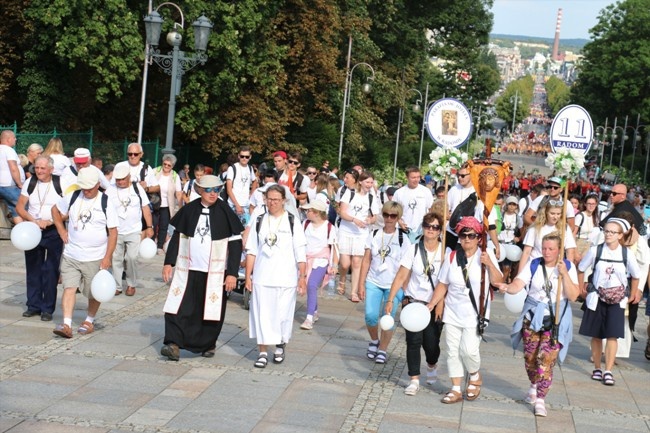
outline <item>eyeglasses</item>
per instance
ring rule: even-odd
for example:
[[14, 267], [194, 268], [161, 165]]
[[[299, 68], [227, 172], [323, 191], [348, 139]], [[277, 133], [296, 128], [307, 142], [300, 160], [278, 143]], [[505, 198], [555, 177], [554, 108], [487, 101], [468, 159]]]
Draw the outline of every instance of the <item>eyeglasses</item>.
[[602, 232], [606, 235], [609, 235], [620, 234], [623, 232], [609, 230], [605, 230]]
[[130, 152], [126, 154], [130, 157], [137, 156], [141, 155], [141, 153], [130, 153]]
[[611, 191], [611, 196], [622, 195], [625, 193], [619, 192]]
[[250, 159], [251, 157], [251, 155], [239, 155], [239, 158], [242, 159]]
[[422, 226], [422, 227], [424, 230], [428, 229], [436, 231], [440, 231], [441, 230], [441, 226], [440, 225], [430, 224], [423, 223]]
[[203, 188], [204, 192], [209, 193], [215, 192], [216, 193], [220, 192], [221, 188], [222, 187], [206, 187], [208, 188]]
[[470, 175], [468, 174], [470, 173], [465, 173], [467, 174], [460, 174], [456, 175], [459, 177], [457, 178], [463, 178]]
[[550, 185], [546, 188], [549, 189], [556, 190], [557, 188], [557, 190], [561, 189], [561, 186], [551, 185]]
[[474, 240], [479, 239], [480, 235], [476, 233], [462, 233], [458, 235], [459, 239], [463, 240], [466, 239]]
[[172, 167], [172, 165], [170, 164], [163, 164], [164, 167]]
[[299, 161], [295, 160], [288, 160], [288, 163], [294, 165], [299, 165], [300, 163]]
[[318, 173], [316, 172], [307, 172], [307, 175], [315, 175]]
[[384, 212], [382, 215], [384, 219], [388, 219], [389, 218], [394, 219], [398, 218], [399, 215], [397, 214], [395, 214]]

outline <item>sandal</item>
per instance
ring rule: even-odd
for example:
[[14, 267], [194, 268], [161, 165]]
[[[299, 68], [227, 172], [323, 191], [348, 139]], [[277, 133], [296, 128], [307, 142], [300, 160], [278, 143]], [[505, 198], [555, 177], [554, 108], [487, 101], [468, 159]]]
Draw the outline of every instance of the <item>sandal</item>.
[[343, 280], [343, 285], [339, 284], [337, 288], [337, 293], [340, 295], [344, 295], [345, 293], [345, 283]]
[[359, 298], [358, 294], [354, 293], [352, 295], [351, 293], [350, 300], [351, 302], [356, 303], [360, 302], [360, 298]]
[[368, 359], [373, 360], [376, 358], [379, 344], [379, 340], [377, 343], [373, 343], [372, 340], [369, 344], [367, 351], [367, 357]]
[[650, 361], [650, 339], [648, 339], [648, 342], [647, 342], [644, 354], [646, 359]]
[[593, 370], [591, 377], [592, 380], [601, 381], [603, 380], [602, 370], [598, 369], [594, 369], [596, 370]]
[[94, 324], [88, 321], [84, 321], [79, 327], [77, 331], [79, 333], [77, 334], [85, 335], [89, 334], [93, 332], [94, 332]]
[[419, 389], [419, 381], [415, 380], [411, 380], [411, 381], [407, 387], [405, 388], [404, 393], [405, 395], [414, 396], [416, 395]]
[[375, 358], [375, 363], [378, 364], [385, 364], [387, 360], [387, 354], [385, 351], [379, 350]]
[[283, 362], [285, 358], [285, 351], [284, 349], [287, 343], [284, 343], [276, 345], [276, 350], [273, 356], [273, 362], [277, 364], [279, 364]]
[[453, 390], [451, 390], [447, 392], [447, 393], [441, 400], [442, 403], [447, 404], [452, 404], [460, 402], [463, 400], [462, 395], [461, 393]]
[[479, 371], [479, 376], [478, 380], [472, 381], [474, 380], [469, 380], [467, 387], [465, 391], [467, 400], [470, 401], [476, 400], [479, 396], [481, 391], [482, 382], [482, 378]]
[[254, 364], [254, 367], [259, 368], [264, 368], [267, 366], [268, 360], [268, 356], [266, 352], [260, 352], [257, 359]]
[[615, 385], [615, 381], [611, 372], [606, 372], [603, 374], [603, 378], [602, 380], [604, 385], [610, 386], [614, 386]]

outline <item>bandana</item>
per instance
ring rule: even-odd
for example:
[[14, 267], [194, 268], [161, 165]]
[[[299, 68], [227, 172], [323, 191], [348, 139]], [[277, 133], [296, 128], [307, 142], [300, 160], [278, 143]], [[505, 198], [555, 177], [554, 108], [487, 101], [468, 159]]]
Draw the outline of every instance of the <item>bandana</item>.
[[456, 234], [460, 234], [461, 231], [466, 228], [474, 230], [476, 233], [481, 234], [483, 233], [483, 225], [474, 217], [466, 216], [461, 218], [461, 219], [456, 226], [455, 229]]

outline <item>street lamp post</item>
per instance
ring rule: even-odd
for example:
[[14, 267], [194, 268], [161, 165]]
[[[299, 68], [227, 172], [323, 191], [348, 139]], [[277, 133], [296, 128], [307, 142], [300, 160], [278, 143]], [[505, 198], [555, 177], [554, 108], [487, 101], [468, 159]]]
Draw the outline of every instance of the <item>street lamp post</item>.
[[622, 129], [621, 140], [621, 152], [619, 160], [619, 167], [622, 167], [622, 163], [623, 155], [624, 151], [625, 141], [628, 137], [627, 135], [628, 123], [628, 117], [626, 114], [624, 126]]
[[361, 65], [370, 69], [371, 75], [363, 85], [362, 87], [362, 91], [367, 94], [371, 91], [371, 84], [368, 82], [374, 80], [375, 74], [374, 69], [367, 63], [361, 62], [356, 64], [350, 69], [352, 44], [352, 39], [350, 36], [349, 41], [349, 45], [347, 58], [346, 79], [344, 89], [344, 96], [341, 120], [340, 139], [338, 157], [338, 168], [341, 168], [343, 145], [345, 128], [346, 110], [350, 103], [350, 97], [353, 72], [356, 67]]
[[428, 98], [429, 84], [427, 81], [425, 92], [424, 103], [423, 105], [424, 109], [421, 128], [420, 146], [418, 163], [418, 167], [421, 168], [422, 162], [423, 144], [426, 125], [426, 117], [428, 109]]
[[[183, 74], [199, 64], [204, 65], [208, 58], [205, 52], [213, 24], [203, 15], [193, 23], [196, 54], [189, 55], [179, 49], [182, 41], [182, 34], [176, 29], [184, 30], [184, 17], [181, 9], [175, 3], [167, 2], [161, 4], [144, 18], [147, 41], [147, 46], [152, 48], [145, 51], [149, 62], [155, 62], [166, 73], [171, 76], [170, 94], [165, 145], [162, 154], [175, 153], [172, 146], [173, 140], [175, 111], [176, 105], [176, 97], [180, 93]], [[181, 17], [181, 23], [175, 22], [173, 30], [167, 34], [166, 40], [168, 44], [172, 46], [172, 52], [168, 54], [161, 54], [158, 48], [159, 40], [164, 19], [157, 11], [163, 6], [170, 6], [176, 8]]]
[[[394, 186], [396, 180], [397, 162], [399, 144], [400, 138], [401, 124], [403, 121], [404, 110], [403, 106], [405, 102], [406, 95], [404, 95], [398, 111], [398, 120], [394, 159], [393, 180], [392, 182]], [[421, 104], [423, 100], [422, 94], [419, 90], [411, 88], [406, 92], [416, 92], [419, 96], [419, 98], [413, 106], [413, 111], [417, 112], [421, 110]]]
[[613, 161], [613, 156], [615, 144], [615, 139], [617, 138], [616, 133], [616, 129], [622, 127], [618, 126], [617, 125], [617, 117], [615, 117], [614, 122], [614, 126], [612, 127], [612, 131], [610, 143], [611, 147], [610, 152], [610, 161], [609, 165], [611, 166]]
[[640, 124], [640, 114], [638, 114], [637, 117], [636, 127], [634, 129], [633, 144], [633, 152], [631, 165], [630, 170], [634, 170], [634, 165], [636, 152], [637, 142], [641, 137], [639, 133], [640, 128], [644, 128], [645, 130], [646, 125]]
[[[515, 123], [517, 110], [518, 98], [518, 90], [516, 90], [516, 93], [514, 99], [512, 125], [511, 131], [514, 136], [515, 128]], [[512, 103], [512, 98], [511, 101]]]

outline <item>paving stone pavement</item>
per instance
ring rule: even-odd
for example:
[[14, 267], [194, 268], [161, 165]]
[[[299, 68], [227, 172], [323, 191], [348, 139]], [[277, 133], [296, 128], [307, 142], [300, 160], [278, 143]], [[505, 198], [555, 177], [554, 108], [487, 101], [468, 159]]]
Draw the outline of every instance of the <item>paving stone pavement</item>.
[[[88, 433], [149, 432], [183, 433], [230, 432], [449, 432], [650, 432], [650, 364], [643, 356], [645, 337], [633, 345], [630, 359], [620, 359], [615, 369], [616, 387], [607, 387], [590, 379], [589, 341], [577, 334], [580, 312], [574, 307], [576, 333], [565, 364], [555, 368], [554, 384], [547, 398], [548, 418], [534, 417], [531, 406], [522, 401], [528, 387], [521, 354], [509, 348], [509, 328], [515, 317], [505, 309], [499, 296], [493, 303], [491, 324], [481, 348], [484, 385], [479, 400], [446, 406], [439, 401], [449, 387], [444, 346], [439, 369], [440, 380], [432, 386], [422, 385], [416, 397], [405, 396], [403, 390], [408, 382], [403, 331], [399, 326], [390, 346], [387, 364], [378, 366], [365, 358], [367, 343], [362, 304], [353, 304], [341, 296], [319, 299], [320, 319], [311, 331], [299, 330], [305, 311], [305, 298], [298, 300], [293, 337], [287, 348], [287, 358], [281, 366], [270, 363], [266, 369], [252, 368], [257, 352], [254, 340], [248, 339], [248, 312], [243, 308], [241, 294], [232, 293], [215, 358], [208, 359], [182, 350], [180, 362], [165, 361], [159, 354], [164, 330], [162, 307], [167, 288], [160, 278], [162, 257], [141, 261], [141, 283], [134, 297], [119, 296], [101, 306], [95, 333], [66, 340], [52, 335], [53, 324], [61, 320], [60, 310], [54, 313], [54, 322], [41, 322], [38, 317], [24, 319], [24, 256], [7, 241], [0, 242], [0, 432]], [[85, 318], [86, 301], [78, 294], [73, 322], [77, 325]], [[648, 318], [640, 317], [636, 333], [643, 337]]]

